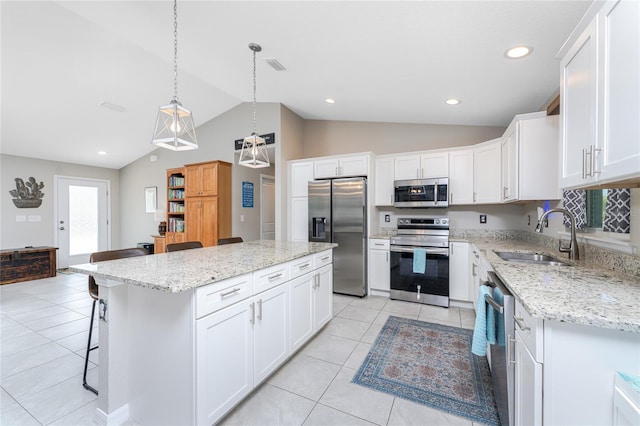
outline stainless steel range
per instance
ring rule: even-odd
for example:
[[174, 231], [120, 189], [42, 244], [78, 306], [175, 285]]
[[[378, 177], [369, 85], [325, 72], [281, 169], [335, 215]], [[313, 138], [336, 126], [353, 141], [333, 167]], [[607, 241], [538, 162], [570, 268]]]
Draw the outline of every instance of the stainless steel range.
[[397, 225], [399, 234], [390, 239], [390, 298], [394, 299], [441, 306], [449, 308], [449, 220], [447, 216], [433, 216], [429, 217], [408, 217], [398, 218]]

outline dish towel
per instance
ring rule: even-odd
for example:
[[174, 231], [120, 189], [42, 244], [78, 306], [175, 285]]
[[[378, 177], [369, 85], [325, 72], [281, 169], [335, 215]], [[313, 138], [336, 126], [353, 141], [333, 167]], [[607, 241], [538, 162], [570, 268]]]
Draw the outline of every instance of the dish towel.
[[494, 311], [491, 309], [487, 309], [487, 305], [485, 301], [485, 295], [491, 295], [491, 289], [487, 286], [484, 285], [479, 287], [479, 293], [477, 303], [477, 310], [472, 342], [472, 347], [471, 352], [476, 355], [481, 356], [486, 356], [487, 344], [487, 334], [488, 326], [487, 321], [488, 317], [487, 313]]
[[413, 273], [419, 273], [424, 274], [426, 269], [426, 249], [419, 248], [415, 248], [413, 251]]
[[[486, 309], [487, 321], [486, 319], [487, 329], [487, 342], [492, 345], [496, 343], [496, 318], [497, 312], [491, 305], [487, 303]], [[491, 296], [495, 299], [495, 288], [493, 289], [490, 288], [489, 291]], [[493, 291], [493, 294], [490, 293]]]
[[[496, 338], [498, 346], [505, 346], [505, 329], [504, 315], [495, 310], [496, 330]], [[493, 291], [493, 298], [496, 302], [502, 306], [504, 306], [504, 296], [500, 289], [496, 287]]]

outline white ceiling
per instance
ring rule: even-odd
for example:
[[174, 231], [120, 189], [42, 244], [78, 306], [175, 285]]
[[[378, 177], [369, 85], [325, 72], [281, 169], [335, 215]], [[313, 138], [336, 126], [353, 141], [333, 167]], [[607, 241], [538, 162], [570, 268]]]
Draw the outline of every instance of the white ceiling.
[[[559, 86], [559, 63], [554, 57], [591, 2], [585, 1], [182, 1], [178, 1], [179, 39], [179, 97], [185, 107], [192, 110], [197, 126], [252, 98], [250, 41], [260, 43], [264, 50], [257, 55], [258, 102], [281, 102], [305, 119], [506, 126], [515, 114], [538, 110]], [[158, 108], [173, 97], [173, 5], [171, 1], [5, 1], [1, 1], [1, 153], [106, 167], [119, 168], [153, 150], [150, 140]], [[533, 55], [520, 60], [506, 60], [503, 52], [517, 44], [533, 46]], [[263, 61], [274, 57], [288, 69], [278, 73]], [[124, 107], [121, 113], [100, 106], [104, 101]], [[463, 101], [453, 108], [443, 102], [453, 96]], [[326, 97], [336, 98], [333, 106], [323, 102]]]

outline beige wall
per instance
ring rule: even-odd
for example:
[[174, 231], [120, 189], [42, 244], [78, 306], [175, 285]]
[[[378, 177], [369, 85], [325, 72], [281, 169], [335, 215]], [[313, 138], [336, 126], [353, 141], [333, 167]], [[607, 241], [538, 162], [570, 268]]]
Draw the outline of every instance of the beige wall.
[[[111, 220], [111, 246], [115, 248], [120, 245], [120, 220], [119, 215], [120, 193], [120, 182], [118, 170], [105, 168], [92, 167], [74, 164], [0, 154], [0, 248], [4, 249], [24, 247], [28, 245], [37, 246], [52, 246], [56, 244], [56, 236], [54, 220], [54, 175], [70, 177], [108, 180], [110, 184]], [[30, 176], [44, 183], [42, 205], [38, 208], [16, 208], [12, 201], [12, 197], [8, 192], [15, 188], [15, 178], [21, 178], [26, 182]], [[17, 215], [24, 216], [40, 216], [41, 222], [16, 222]], [[144, 194], [140, 193], [143, 201]]]
[[304, 137], [302, 158], [318, 157], [323, 156], [371, 151], [378, 155], [442, 148], [447, 148], [475, 144], [502, 136], [505, 127], [416, 124], [355, 122], [345, 121], [334, 121], [304, 120]]

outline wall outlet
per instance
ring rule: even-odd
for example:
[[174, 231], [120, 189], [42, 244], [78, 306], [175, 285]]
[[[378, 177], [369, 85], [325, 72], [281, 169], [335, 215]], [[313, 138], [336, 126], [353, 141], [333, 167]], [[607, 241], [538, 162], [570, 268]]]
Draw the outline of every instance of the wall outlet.
[[390, 216], [389, 214], [385, 214], [384, 219], [386, 223], [387, 221], [387, 223], [391, 222]]
[[482, 224], [486, 224], [487, 222], [487, 215], [485, 214], [481, 214], [480, 217], [480, 223]]

